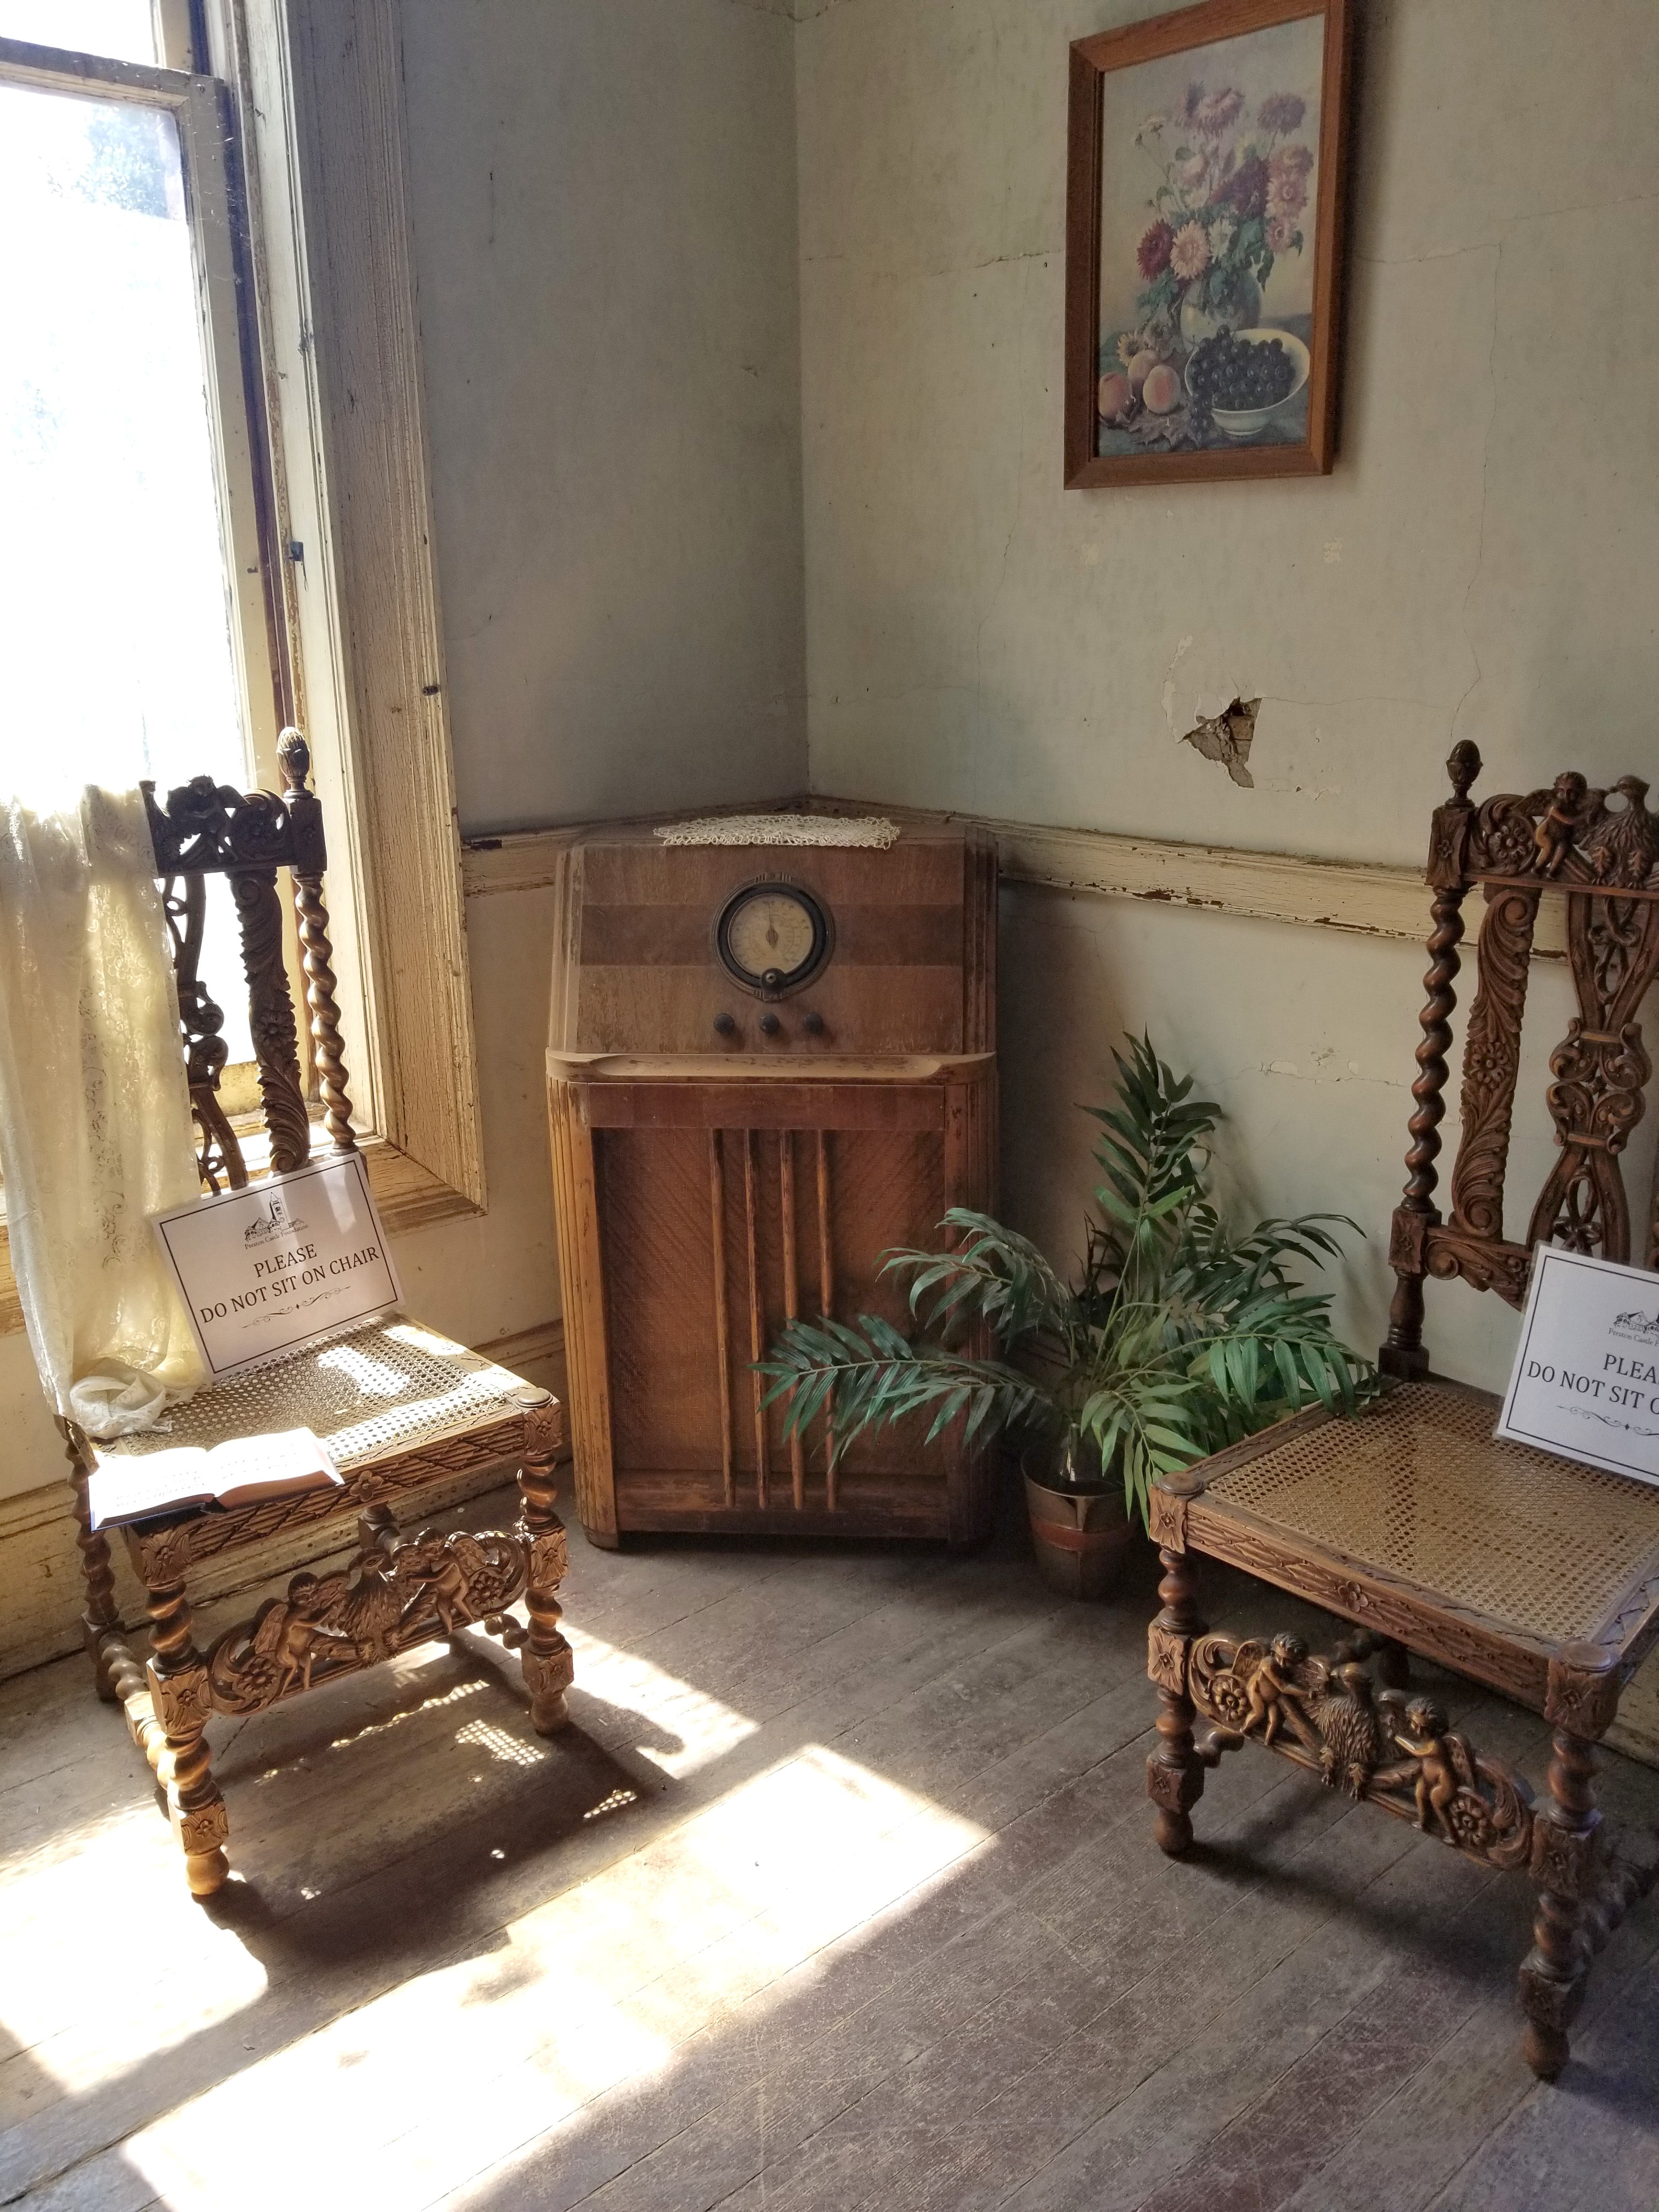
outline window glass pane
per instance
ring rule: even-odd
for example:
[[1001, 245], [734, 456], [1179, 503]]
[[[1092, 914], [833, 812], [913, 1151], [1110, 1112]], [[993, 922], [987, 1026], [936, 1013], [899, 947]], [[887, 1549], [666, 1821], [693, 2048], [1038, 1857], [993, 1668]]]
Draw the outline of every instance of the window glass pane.
[[164, 784], [203, 771], [241, 784], [246, 762], [228, 624], [228, 607], [176, 122], [164, 111], [0, 85], [0, 251], [5, 307], [0, 321], [0, 599], [10, 723], [88, 777], [115, 783], [151, 775]]
[[[250, 781], [237, 684], [177, 126], [167, 111], [0, 84], [0, 640], [8, 699], [0, 727], [0, 783], [29, 799], [92, 780], [125, 787], [149, 775], [164, 789], [202, 772], [242, 788]], [[216, 927], [204, 976], [228, 1015], [238, 1006], [239, 964]]]
[[0, 0], [0, 36], [154, 65], [157, 60], [150, 0]]

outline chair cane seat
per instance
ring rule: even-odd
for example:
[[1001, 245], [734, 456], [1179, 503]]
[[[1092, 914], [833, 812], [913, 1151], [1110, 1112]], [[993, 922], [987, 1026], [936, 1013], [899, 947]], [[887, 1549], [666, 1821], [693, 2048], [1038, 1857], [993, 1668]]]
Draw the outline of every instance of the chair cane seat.
[[1206, 1512], [1239, 1513], [1296, 1540], [1543, 1644], [1613, 1641], [1607, 1633], [1633, 1590], [1659, 1571], [1659, 1489], [1492, 1437], [1500, 1401], [1474, 1389], [1431, 1381], [1397, 1384], [1354, 1419], [1301, 1415], [1200, 1467]]
[[307, 1427], [326, 1445], [343, 1474], [395, 1453], [418, 1449], [495, 1418], [507, 1419], [548, 1393], [410, 1318], [394, 1315], [289, 1358], [228, 1379], [174, 1409], [169, 1430], [141, 1432], [100, 1448], [100, 1456], [138, 1455], [185, 1445], [204, 1447], [280, 1429]]
[[309, 1427], [326, 1447], [346, 1480], [344, 1487], [234, 1507], [192, 1506], [135, 1523], [136, 1535], [171, 1531], [170, 1551], [199, 1558], [295, 1524], [394, 1499], [399, 1492], [517, 1454], [526, 1407], [547, 1404], [550, 1393], [410, 1318], [394, 1315], [279, 1361], [228, 1379], [173, 1409], [169, 1429], [148, 1431], [95, 1448], [100, 1459], [137, 1455], [189, 1444], [203, 1447], [276, 1431]]

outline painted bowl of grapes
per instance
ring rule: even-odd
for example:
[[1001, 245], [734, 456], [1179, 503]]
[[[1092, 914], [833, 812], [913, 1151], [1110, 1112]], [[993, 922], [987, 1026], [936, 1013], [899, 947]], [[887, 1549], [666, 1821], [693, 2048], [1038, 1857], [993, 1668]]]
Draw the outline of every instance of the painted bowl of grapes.
[[1206, 412], [1224, 437], [1242, 442], [1259, 436], [1273, 419], [1299, 398], [1309, 380], [1310, 361], [1308, 347], [1288, 330], [1258, 327], [1233, 331], [1223, 327], [1195, 346], [1187, 363], [1185, 380], [1194, 413]]

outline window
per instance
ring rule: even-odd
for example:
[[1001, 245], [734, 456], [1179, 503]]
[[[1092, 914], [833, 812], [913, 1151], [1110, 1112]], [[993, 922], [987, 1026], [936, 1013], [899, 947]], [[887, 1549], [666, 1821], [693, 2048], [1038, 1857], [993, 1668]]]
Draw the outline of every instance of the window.
[[[147, 776], [164, 789], [202, 772], [239, 788], [270, 780], [279, 718], [253, 466], [261, 446], [246, 406], [252, 333], [243, 331], [223, 97], [208, 78], [158, 67], [158, 32], [149, 0], [0, 0], [0, 33], [53, 37], [51, 49], [9, 40], [0, 53], [0, 204], [6, 305], [0, 336], [0, 626], [9, 678], [7, 790], [25, 795], [91, 780], [123, 787]], [[203, 975], [226, 1011], [227, 1103], [234, 1112], [254, 1101], [235, 919], [225, 883], [211, 881]], [[72, 35], [88, 50], [60, 51]]]
[[[485, 1200], [480, 1114], [421, 390], [418, 329], [404, 182], [405, 143], [397, 0], [0, 0], [0, 100], [17, 100], [0, 129], [0, 471], [43, 468], [57, 409], [82, 427], [57, 459], [83, 505], [67, 523], [41, 477], [22, 487], [57, 548], [56, 591], [37, 574], [22, 579], [58, 640], [29, 680], [47, 681], [85, 647], [113, 567], [130, 586], [120, 712], [160, 781], [204, 769], [234, 781], [274, 782], [276, 730], [292, 719], [309, 738], [329, 844], [329, 903], [351, 1091], [374, 1187], [389, 1227], [408, 1228], [482, 1210]], [[114, 275], [101, 301], [76, 299], [81, 339], [59, 362], [15, 326], [18, 192]], [[85, 727], [108, 732], [112, 678], [75, 667]], [[3, 1224], [0, 1227], [0, 1332], [21, 1327]], [[142, 398], [169, 349], [180, 376], [154, 410]], [[178, 272], [189, 266], [193, 324], [185, 336]], [[57, 270], [34, 254], [36, 298], [47, 297]], [[206, 980], [240, 972], [209, 950]], [[107, 542], [125, 514], [118, 561]], [[10, 116], [33, 118], [14, 144]]]

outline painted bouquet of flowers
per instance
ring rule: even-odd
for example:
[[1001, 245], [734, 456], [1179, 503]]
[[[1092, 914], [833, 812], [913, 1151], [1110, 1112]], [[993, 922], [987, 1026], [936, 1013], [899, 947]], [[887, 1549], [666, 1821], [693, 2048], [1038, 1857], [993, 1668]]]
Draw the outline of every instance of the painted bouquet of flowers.
[[[1301, 95], [1279, 90], [1261, 99], [1252, 117], [1238, 88], [1194, 82], [1176, 113], [1150, 115], [1136, 135], [1136, 144], [1157, 168], [1161, 180], [1146, 203], [1153, 218], [1139, 240], [1136, 256], [1143, 287], [1136, 303], [1136, 325], [1116, 343], [1120, 369], [1103, 361], [1100, 415], [1157, 443], [1204, 442], [1209, 430], [1206, 396], [1217, 405], [1247, 406], [1275, 396], [1270, 380], [1278, 374], [1289, 391], [1285, 362], [1261, 363], [1234, 334], [1257, 329], [1264, 290], [1278, 258], [1304, 250], [1302, 227], [1316, 156], [1299, 133], [1308, 110]], [[1202, 352], [1204, 373], [1187, 380], [1200, 403], [1192, 405], [1176, 365]]]
[[1231, 322], [1240, 304], [1258, 305], [1278, 255], [1304, 250], [1299, 220], [1307, 204], [1313, 150], [1296, 136], [1307, 112], [1302, 97], [1275, 92], [1260, 101], [1253, 123], [1247, 118], [1243, 94], [1226, 86], [1211, 92], [1196, 82], [1189, 86], [1179, 116], [1150, 116], [1136, 139], [1160, 171], [1163, 179], [1149, 203], [1155, 217], [1138, 246], [1139, 269], [1146, 286], [1138, 301], [1142, 335], [1165, 337], [1178, 330], [1183, 307]]

